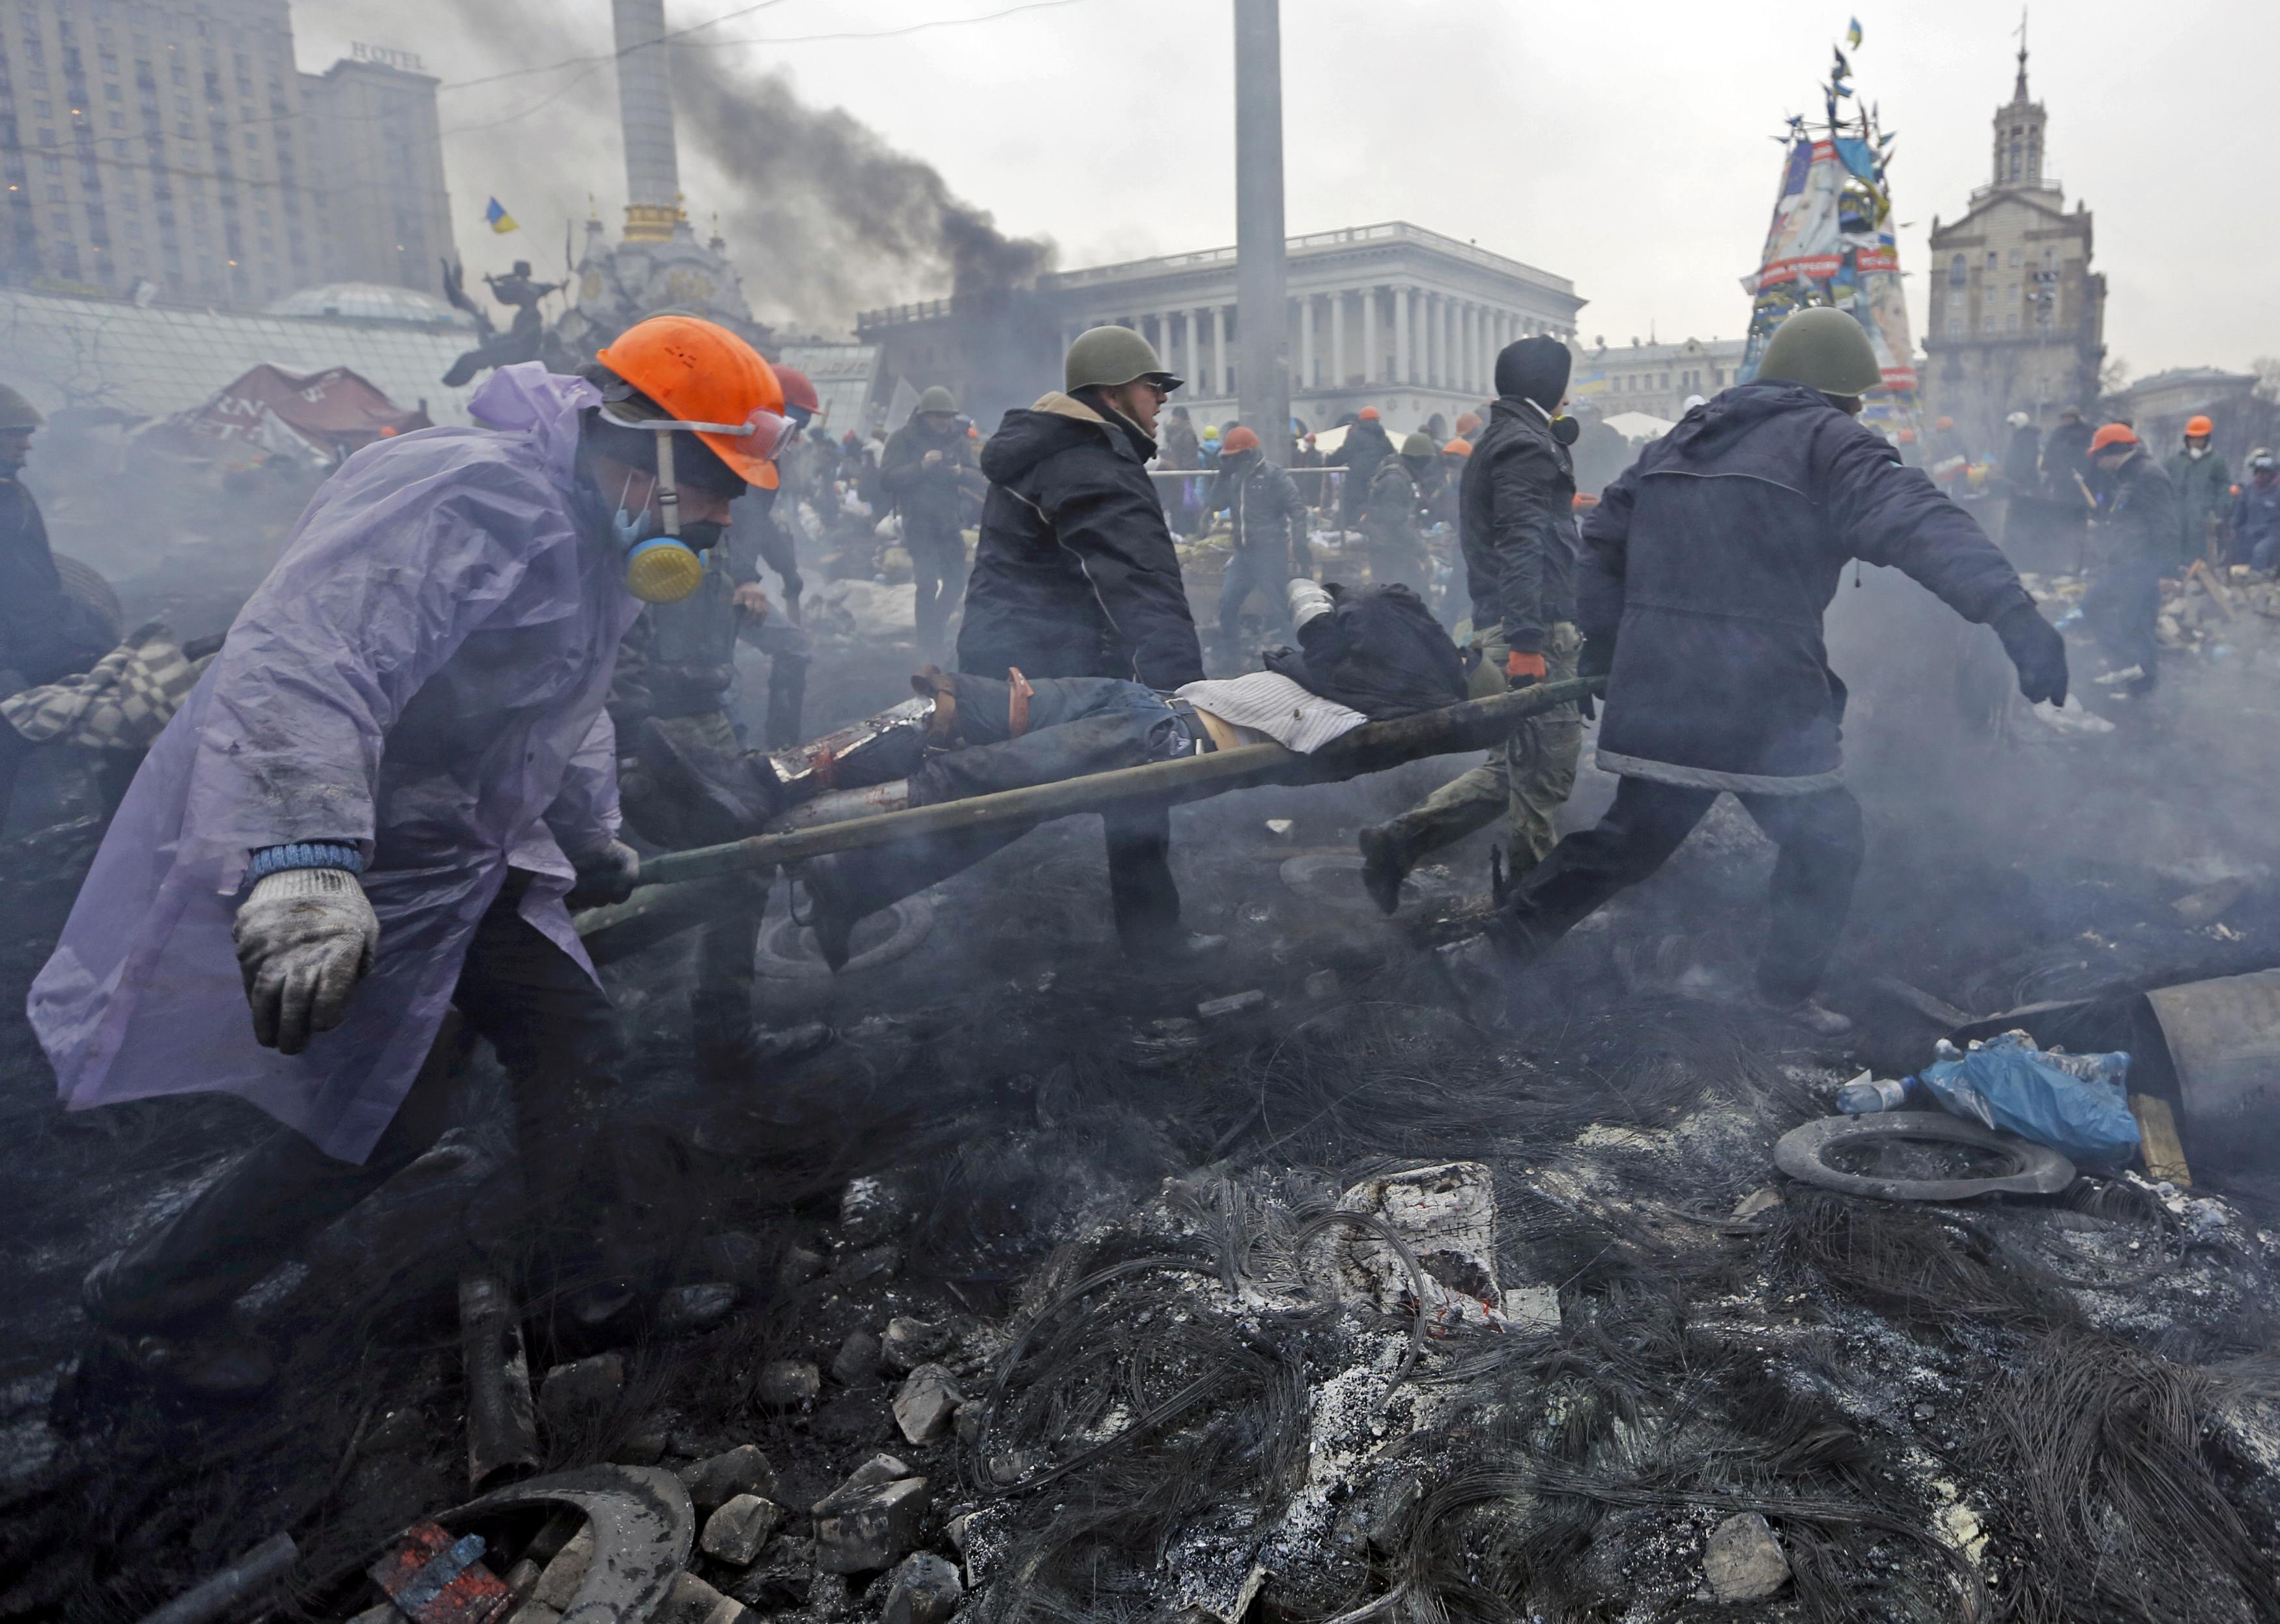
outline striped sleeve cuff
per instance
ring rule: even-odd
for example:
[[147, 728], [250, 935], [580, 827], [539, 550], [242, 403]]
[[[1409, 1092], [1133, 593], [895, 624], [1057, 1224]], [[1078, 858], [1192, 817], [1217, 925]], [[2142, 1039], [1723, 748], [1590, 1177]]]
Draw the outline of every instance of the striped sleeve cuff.
[[361, 874], [366, 866], [360, 848], [354, 844], [322, 842], [302, 842], [265, 848], [253, 852], [247, 876], [249, 881], [256, 881], [270, 874], [289, 870], [312, 868], [337, 868]]

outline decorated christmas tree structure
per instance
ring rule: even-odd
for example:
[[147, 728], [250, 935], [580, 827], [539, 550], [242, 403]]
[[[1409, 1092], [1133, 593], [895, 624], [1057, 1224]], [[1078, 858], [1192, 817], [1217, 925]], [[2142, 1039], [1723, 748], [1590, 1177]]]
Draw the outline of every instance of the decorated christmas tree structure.
[[[1790, 119], [1783, 177], [1759, 270], [1744, 283], [1754, 300], [1741, 377], [1752, 377], [1773, 331], [1788, 313], [1807, 305], [1829, 305], [1847, 311], [1866, 327], [1883, 369], [1884, 389], [1869, 399], [1863, 416], [1890, 433], [1919, 428], [1914, 351], [1900, 274], [1886, 165], [1895, 137], [1881, 131], [1875, 110], [1858, 108], [1845, 49], [1838, 47], [1824, 92], [1826, 118], [1818, 127], [1799, 117]], [[1861, 36], [1856, 22], [1848, 40], [1856, 48]]]

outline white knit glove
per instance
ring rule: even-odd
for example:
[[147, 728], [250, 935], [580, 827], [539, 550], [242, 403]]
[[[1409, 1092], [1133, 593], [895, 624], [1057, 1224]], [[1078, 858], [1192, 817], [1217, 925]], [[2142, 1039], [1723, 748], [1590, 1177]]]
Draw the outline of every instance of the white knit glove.
[[1290, 580], [1287, 589], [1287, 599], [1294, 629], [1333, 608], [1332, 599], [1320, 583], [1307, 577], [1298, 577]]
[[300, 868], [273, 873], [258, 881], [237, 911], [233, 933], [258, 1042], [294, 1055], [305, 1048], [312, 1035], [340, 1025], [354, 985], [374, 965], [380, 925], [356, 874], [341, 868]]

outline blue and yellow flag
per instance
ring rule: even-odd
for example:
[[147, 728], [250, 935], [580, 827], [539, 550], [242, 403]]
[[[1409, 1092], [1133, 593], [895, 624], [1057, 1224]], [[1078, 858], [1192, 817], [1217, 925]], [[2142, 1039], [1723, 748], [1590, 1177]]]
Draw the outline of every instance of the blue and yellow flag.
[[1847, 36], [1847, 45], [1857, 50], [1861, 43], [1863, 36], [1861, 25], [1856, 17], [1850, 21]]
[[494, 196], [489, 202], [484, 217], [495, 234], [504, 235], [519, 229], [518, 224]]

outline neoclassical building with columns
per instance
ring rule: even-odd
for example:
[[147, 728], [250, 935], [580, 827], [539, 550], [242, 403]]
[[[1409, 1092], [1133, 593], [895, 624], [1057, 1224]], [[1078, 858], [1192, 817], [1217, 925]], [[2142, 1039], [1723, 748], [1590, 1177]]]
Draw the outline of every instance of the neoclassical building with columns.
[[[1391, 431], [1414, 429], [1437, 412], [1449, 421], [1492, 394], [1492, 360], [1500, 346], [1533, 333], [1572, 340], [1581, 300], [1569, 280], [1401, 221], [1294, 236], [1288, 241], [1289, 341], [1293, 415], [1318, 428], [1366, 405], [1376, 405]], [[1236, 250], [1231, 247], [1046, 274], [1036, 285], [1038, 311], [1058, 349], [1092, 325], [1127, 325], [1144, 334], [1189, 383], [1177, 398], [1203, 424], [1236, 416]], [[858, 332], [882, 347], [882, 390], [903, 378], [914, 387], [975, 383], [984, 358], [971, 352], [986, 337], [947, 300], [865, 313]]]

